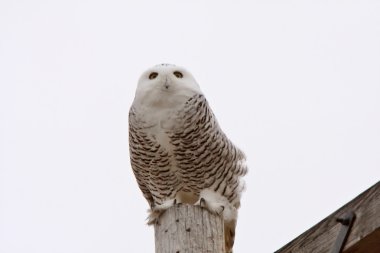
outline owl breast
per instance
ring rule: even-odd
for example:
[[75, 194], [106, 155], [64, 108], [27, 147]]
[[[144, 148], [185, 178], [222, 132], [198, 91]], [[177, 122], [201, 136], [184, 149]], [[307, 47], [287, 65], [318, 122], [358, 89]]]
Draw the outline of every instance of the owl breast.
[[[189, 99], [178, 108], [146, 108], [134, 114], [135, 121], [130, 119], [131, 127], [138, 126], [131, 136], [132, 142], [136, 142], [136, 147], [142, 147], [141, 151], [132, 150], [132, 152], [144, 157], [143, 162], [142, 172], [135, 169], [135, 174], [143, 174], [144, 180], [156, 203], [162, 203], [167, 199], [175, 198], [186, 203], [194, 203], [203, 189], [209, 188], [226, 197], [229, 201], [238, 203], [240, 190], [239, 179], [246, 171], [245, 166], [239, 161], [244, 160], [244, 156], [226, 137], [219, 127], [212, 112], [203, 96], [199, 94]], [[154, 152], [150, 151], [152, 146], [156, 147]]]

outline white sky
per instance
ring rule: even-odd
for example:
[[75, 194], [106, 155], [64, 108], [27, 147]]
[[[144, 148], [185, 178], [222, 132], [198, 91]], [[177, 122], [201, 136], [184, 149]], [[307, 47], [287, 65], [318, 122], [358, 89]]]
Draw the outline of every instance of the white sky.
[[247, 189], [243, 197], [234, 252], [273, 252], [378, 181], [380, 174], [380, 1], [198, 1], [21, 1], [1, 0], [0, 8], [0, 253], [97, 253], [154, 252], [153, 229], [145, 225], [147, 204], [139, 190], [130, 167], [128, 151], [128, 112], [139, 76], [147, 67], [164, 62], [185, 66], [194, 74], [210, 103], [224, 131], [248, 155], [250, 171], [246, 179]]

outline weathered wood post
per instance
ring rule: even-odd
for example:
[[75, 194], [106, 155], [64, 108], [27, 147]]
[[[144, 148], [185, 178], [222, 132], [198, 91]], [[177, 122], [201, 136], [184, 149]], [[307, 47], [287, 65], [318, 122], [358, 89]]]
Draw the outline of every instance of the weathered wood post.
[[155, 253], [225, 253], [224, 236], [224, 229], [222, 217], [212, 214], [205, 209], [198, 206], [184, 204], [180, 204], [172, 207], [165, 211], [159, 219], [159, 223], [155, 225]]

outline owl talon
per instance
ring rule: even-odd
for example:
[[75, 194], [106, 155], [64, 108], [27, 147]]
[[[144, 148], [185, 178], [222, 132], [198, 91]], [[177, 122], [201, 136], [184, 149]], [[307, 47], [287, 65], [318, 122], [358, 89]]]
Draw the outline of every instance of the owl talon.
[[152, 207], [149, 211], [148, 209], [149, 214], [147, 220], [148, 220], [147, 224], [150, 225], [156, 224], [159, 225], [159, 219], [160, 217], [167, 209], [176, 204], [176, 199], [169, 199], [160, 204], [154, 203], [151, 205]]
[[201, 198], [200, 201], [200, 207], [205, 208], [206, 206], [206, 202], [204, 198]]
[[202, 208], [205, 208], [212, 213], [218, 215], [223, 215], [224, 211], [229, 210], [229, 206], [224, 203], [220, 201], [214, 201], [216, 200], [212, 198], [208, 198], [200, 197], [198, 201], [194, 204], [197, 205], [198, 205]]
[[147, 218], [148, 221], [147, 222], [148, 225], [160, 225], [159, 223], [159, 219], [161, 215], [163, 212], [164, 211], [150, 210], [150, 213]]

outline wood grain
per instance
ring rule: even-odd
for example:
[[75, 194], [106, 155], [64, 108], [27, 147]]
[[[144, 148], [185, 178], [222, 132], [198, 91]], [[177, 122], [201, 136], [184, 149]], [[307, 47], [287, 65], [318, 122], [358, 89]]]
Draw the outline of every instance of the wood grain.
[[223, 221], [221, 217], [213, 214], [198, 206], [180, 204], [170, 208], [163, 213], [159, 220], [159, 224], [155, 225], [155, 253], [221, 253], [225, 252], [224, 237], [224, 232]]
[[344, 217], [345, 213], [352, 211], [356, 213], [356, 218], [344, 248], [343, 253], [380, 253], [380, 247], [380, 182], [377, 182], [376, 184], [364, 192], [332, 214], [304, 233], [277, 251], [275, 253], [330, 253], [340, 230], [341, 224], [336, 221], [337, 218]]

